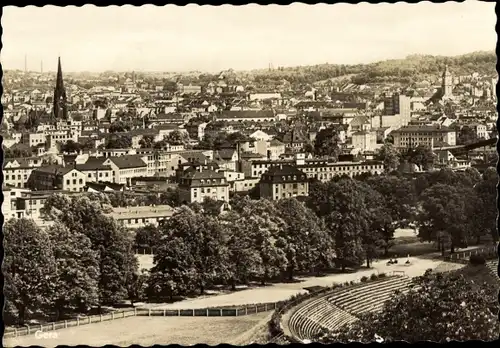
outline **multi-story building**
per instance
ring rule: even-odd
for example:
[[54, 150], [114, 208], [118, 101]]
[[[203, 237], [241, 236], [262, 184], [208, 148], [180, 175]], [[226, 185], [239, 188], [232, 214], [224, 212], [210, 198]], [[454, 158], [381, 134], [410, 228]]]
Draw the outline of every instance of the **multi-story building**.
[[[405, 126], [409, 124], [411, 120], [411, 98], [405, 95], [399, 94], [394, 94], [389, 96], [384, 99], [384, 110], [383, 115], [379, 117], [382, 124], [374, 128], [393, 126]], [[391, 123], [399, 123], [401, 124], [390, 124]], [[377, 121], [377, 118], [374, 119]], [[398, 116], [400, 117], [393, 117]]]
[[202, 203], [206, 197], [219, 201], [229, 202], [229, 185], [223, 173], [219, 173], [209, 169], [204, 169], [201, 165], [198, 169], [190, 168], [185, 171], [179, 182], [179, 197], [181, 202], [186, 203], [191, 203], [195, 202]]
[[354, 148], [358, 151], [364, 152], [375, 151], [377, 147], [377, 136], [376, 132], [362, 130], [352, 134], [352, 144]]
[[83, 192], [86, 184], [86, 175], [74, 167], [66, 167], [55, 165], [45, 166], [34, 169], [33, 170], [28, 180], [27, 186], [32, 190], [40, 191], [51, 190], [62, 190], [72, 192]]
[[160, 205], [156, 206], [149, 206], [127, 207], [123, 207], [113, 208], [113, 212], [106, 214], [121, 223], [127, 228], [132, 229], [136, 229], [150, 224], [156, 226], [162, 221], [170, 218], [174, 214], [175, 210], [171, 207], [167, 205]]
[[43, 162], [40, 158], [36, 157], [32, 158], [6, 159], [3, 170], [4, 178], [4, 184], [19, 188], [23, 188], [27, 187], [28, 180], [32, 172], [32, 170], [41, 166]]
[[469, 124], [468, 126], [473, 129], [476, 134], [478, 139], [482, 139], [487, 140], [489, 139], [489, 134], [487, 126], [485, 124], [475, 123], [471, 123], [473, 124]]
[[401, 148], [405, 149], [422, 145], [429, 147], [429, 148], [440, 147], [444, 145], [444, 143], [450, 146], [456, 146], [456, 131], [444, 126], [436, 125], [434, 126], [409, 126], [401, 128], [391, 132], [394, 140], [394, 146], [397, 148]]
[[113, 183], [125, 184], [130, 185], [131, 178], [138, 177], [143, 177], [148, 175], [148, 169], [147, 165], [143, 159], [143, 156], [139, 155], [124, 155], [126, 156], [113, 157], [109, 157], [105, 159], [102, 163], [103, 166], [110, 166], [113, 171]]
[[308, 178], [313, 178], [321, 181], [326, 182], [337, 176], [347, 175], [351, 177], [365, 173], [380, 174], [385, 170], [382, 162], [374, 161], [361, 161], [359, 162], [345, 161], [334, 162], [329, 160], [317, 159], [306, 159], [304, 154], [295, 154], [295, 160], [272, 161], [268, 160], [256, 160], [245, 164], [243, 167], [246, 178], [250, 178], [261, 177], [270, 168], [277, 165], [286, 165], [293, 166], [305, 173]]
[[309, 184], [307, 176], [305, 173], [293, 166], [280, 164], [270, 167], [262, 176], [259, 185], [260, 197], [275, 200], [286, 198], [301, 196], [307, 196], [309, 192]]

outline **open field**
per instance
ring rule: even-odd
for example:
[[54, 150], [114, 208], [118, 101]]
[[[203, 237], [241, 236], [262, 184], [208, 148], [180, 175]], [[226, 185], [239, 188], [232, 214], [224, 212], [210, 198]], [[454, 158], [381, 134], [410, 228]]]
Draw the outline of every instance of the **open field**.
[[128, 346], [135, 344], [146, 346], [151, 346], [155, 344], [168, 344], [191, 345], [201, 343], [212, 345], [224, 343], [231, 344], [235, 339], [245, 340], [245, 334], [257, 326], [261, 326], [270, 316], [270, 311], [258, 314], [238, 317], [213, 317], [209, 318], [201, 317], [133, 317], [59, 330], [51, 333], [58, 337], [50, 338], [38, 338], [33, 335], [3, 340], [4, 346], [8, 347], [36, 345], [46, 347], [54, 347], [58, 345], [87, 345], [96, 347], [110, 344], [120, 346]]

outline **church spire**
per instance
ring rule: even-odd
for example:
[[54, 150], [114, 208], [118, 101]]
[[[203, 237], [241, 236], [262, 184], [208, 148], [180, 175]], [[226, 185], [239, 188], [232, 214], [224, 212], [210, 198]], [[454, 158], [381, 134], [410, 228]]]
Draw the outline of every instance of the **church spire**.
[[67, 120], [67, 102], [66, 93], [63, 82], [61, 63], [60, 56], [58, 59], [58, 68], [56, 80], [56, 85], [54, 90], [53, 107], [53, 114], [55, 121], [60, 120]]
[[61, 89], [64, 89], [63, 82], [62, 71], [61, 64], [61, 60], [59, 56], [58, 58], [58, 66], [56, 84], [56, 90], [57, 88]]

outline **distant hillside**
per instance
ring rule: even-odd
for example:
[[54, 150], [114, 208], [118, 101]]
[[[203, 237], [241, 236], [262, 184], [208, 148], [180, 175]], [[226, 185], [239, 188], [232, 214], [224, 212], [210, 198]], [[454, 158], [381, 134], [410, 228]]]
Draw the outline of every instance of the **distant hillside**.
[[304, 84], [327, 83], [331, 83], [343, 76], [351, 75], [351, 81], [359, 84], [381, 82], [399, 82], [408, 83], [439, 76], [442, 72], [444, 65], [447, 64], [454, 76], [469, 75], [476, 72], [482, 75], [496, 75], [496, 52], [475, 52], [464, 55], [452, 57], [421, 55], [412, 55], [402, 59], [388, 60], [369, 64], [347, 65], [324, 64], [312, 66], [280, 68], [269, 71], [255, 71], [251, 73], [253, 80], [258, 84], [280, 84], [284, 80], [294, 84]]

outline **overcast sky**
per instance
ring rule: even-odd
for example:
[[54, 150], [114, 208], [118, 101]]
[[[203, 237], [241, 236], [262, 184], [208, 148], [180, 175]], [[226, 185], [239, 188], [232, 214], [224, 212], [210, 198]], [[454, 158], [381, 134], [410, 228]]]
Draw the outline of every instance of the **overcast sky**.
[[231, 68], [238, 70], [265, 68], [271, 63], [276, 67], [333, 63], [346, 64], [365, 63], [394, 58], [402, 58], [410, 54], [457, 55], [479, 50], [495, 50], [496, 41], [494, 4], [470, 0], [463, 3], [450, 2], [443, 4], [424, 2], [416, 4], [356, 4], [316, 5], [294, 4], [287, 6], [272, 5], [220, 6], [215, 7], [192, 5], [181, 7], [172, 5], [161, 7], [149, 5], [140, 7], [124, 6], [96, 7], [92, 5], [81, 7], [5, 7], [1, 21], [3, 26], [1, 61], [5, 69], [24, 69], [25, 54], [29, 70], [39, 70], [43, 60], [44, 71], [55, 70], [59, 54], [65, 71], [185, 71], [196, 70], [213, 72]]

